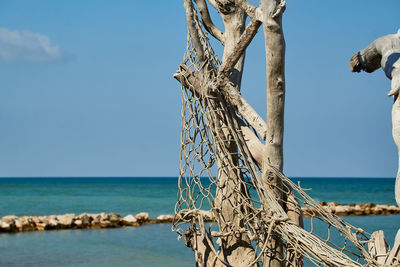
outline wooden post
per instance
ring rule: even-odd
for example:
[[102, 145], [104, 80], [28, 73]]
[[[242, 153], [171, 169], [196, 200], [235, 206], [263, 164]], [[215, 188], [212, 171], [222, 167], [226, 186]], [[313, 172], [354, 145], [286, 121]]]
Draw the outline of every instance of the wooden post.
[[396, 235], [395, 239], [394, 244], [386, 260], [385, 264], [391, 266], [399, 266], [400, 264], [400, 229], [399, 229]]
[[[266, 63], [267, 91], [267, 132], [265, 145], [266, 147], [266, 153], [264, 158], [262, 171], [264, 183], [273, 193], [280, 204], [283, 205], [284, 195], [282, 190], [283, 186], [281, 181], [270, 167], [271, 165], [282, 172], [283, 168], [283, 144], [284, 122], [285, 86], [285, 42], [282, 27], [282, 14], [285, 8], [285, 2], [280, 0], [261, 0], [260, 5], [262, 14], [261, 17], [265, 39]], [[274, 236], [271, 242], [271, 248], [275, 251], [275, 255], [265, 259], [264, 263], [266, 266], [277, 267], [283, 266], [283, 261], [284, 257], [282, 241], [279, 236]]]
[[[186, 10], [188, 29], [202, 73], [195, 73], [183, 63], [174, 77], [197, 95], [201, 96], [208, 90], [204, 85], [210, 70], [206, 56], [208, 50], [202, 46], [202, 39], [197, 35], [193, 18], [193, 1], [195, 1], [205, 29], [225, 46], [221, 66], [217, 72], [217, 78], [211, 75], [206, 85], [218, 90], [227, 102], [229, 111], [236, 125], [240, 127], [243, 138], [251, 155], [262, 174], [263, 181], [267, 188], [273, 194], [267, 194], [276, 208], [280, 209], [284, 215], [297, 225], [302, 226], [301, 210], [294, 195], [289, 186], [285, 185], [288, 190], [284, 193], [281, 179], [275, 174], [276, 170], [283, 172], [283, 148], [285, 85], [285, 42], [282, 29], [282, 15], [285, 8], [285, 0], [261, 0], [260, 7], [256, 9], [245, 0], [207, 0], [210, 4], [216, 8], [220, 14], [225, 27], [225, 32], [220, 31], [212, 22], [205, 0], [184, 0]], [[236, 157], [237, 147], [228, 130], [225, 131], [226, 125], [218, 119], [213, 123], [220, 124], [220, 135], [225, 137], [217, 141], [217, 147], [222, 145], [222, 154], [217, 157], [218, 174], [217, 175], [218, 186], [213, 205], [220, 208], [217, 218], [219, 226], [222, 230], [231, 224], [244, 227], [233, 210], [239, 206], [237, 181], [242, 179], [239, 165], [229, 170], [225, 161], [227, 157], [232, 161], [239, 163]], [[240, 94], [245, 52], [260, 26], [262, 22], [265, 38], [267, 86], [267, 121], [265, 122], [244, 99]], [[206, 235], [202, 236], [190, 232], [186, 237], [187, 242], [196, 254], [197, 265], [220, 266], [228, 264], [234, 266], [248, 266], [256, 265], [256, 253], [247, 234], [221, 236], [219, 240], [221, 254], [211, 253], [213, 246], [209, 244], [209, 240]], [[264, 266], [281, 267], [285, 261], [290, 265], [302, 266], [301, 255], [294, 259], [290, 252], [284, 254], [282, 239], [274, 231], [271, 225], [272, 237], [268, 244], [269, 256], [262, 258]], [[254, 128], [261, 138], [266, 140], [264, 145], [258, 137], [247, 125], [245, 121]], [[246, 14], [250, 16], [251, 20], [245, 29]], [[236, 116], [238, 111], [244, 120]], [[208, 102], [216, 101], [212, 99]]]
[[388, 248], [385, 239], [384, 232], [380, 230], [375, 232], [371, 235], [371, 242], [368, 243], [368, 251], [371, 256], [380, 264], [384, 264], [386, 259], [387, 254], [387, 250]]

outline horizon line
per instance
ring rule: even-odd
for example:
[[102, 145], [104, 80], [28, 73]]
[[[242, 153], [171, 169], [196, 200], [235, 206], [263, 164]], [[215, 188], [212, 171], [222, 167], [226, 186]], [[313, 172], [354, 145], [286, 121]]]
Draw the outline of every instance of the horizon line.
[[[55, 178], [91, 178], [89, 179], [96, 178], [149, 178], [178, 178], [178, 176], [0, 176], [0, 179], [14, 178], [18, 179], [19, 178], [44, 178], [48, 179]], [[353, 176], [342, 176], [338, 177], [334, 176], [288, 176], [288, 178], [304, 178], [313, 179], [317, 178], [328, 179], [344, 179], [348, 178], [361, 179], [395, 179], [396, 177], [371, 177]], [[207, 177], [200, 177], [203, 178], [209, 178]]]

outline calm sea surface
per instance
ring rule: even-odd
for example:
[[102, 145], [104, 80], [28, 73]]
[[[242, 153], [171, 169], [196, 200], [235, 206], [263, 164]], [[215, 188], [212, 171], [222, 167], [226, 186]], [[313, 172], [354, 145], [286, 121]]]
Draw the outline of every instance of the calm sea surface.
[[[184, 246], [183, 241], [178, 241], [175, 233], [171, 232], [171, 224], [151, 225], [138, 228], [131, 228], [37, 232], [0, 235], [0, 266], [194, 266], [192, 252]], [[82, 213], [117, 212], [122, 215], [133, 214], [143, 211], [149, 212], [151, 218], [163, 214], [173, 214], [177, 193], [177, 178], [1, 178], [0, 183], [0, 216], [11, 215], [44, 215], [73, 213], [78, 214]], [[313, 189], [307, 192], [315, 199], [319, 201], [346, 203], [363, 203], [368, 202], [388, 204], [395, 204], [394, 193], [394, 179], [382, 178], [301, 178], [293, 180], [304, 188]], [[346, 221], [369, 232], [383, 229], [388, 241], [391, 245], [400, 224], [400, 215], [389, 215], [387, 216], [345, 217]]]

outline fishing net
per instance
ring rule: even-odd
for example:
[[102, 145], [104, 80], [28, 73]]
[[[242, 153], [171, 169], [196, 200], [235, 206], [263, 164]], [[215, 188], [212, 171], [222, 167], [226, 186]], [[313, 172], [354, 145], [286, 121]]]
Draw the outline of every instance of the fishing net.
[[[272, 166], [268, 166], [280, 181], [279, 185], [275, 182], [261, 177], [260, 169], [252, 157], [242, 133], [243, 127], [250, 127], [237, 111], [232, 107], [218, 88], [216, 78], [220, 63], [210, 44], [209, 40], [194, 10], [194, 20], [205, 54], [207, 64], [200, 65], [190, 36], [188, 36], [188, 43], [183, 63], [178, 71], [182, 77], [182, 121], [178, 200], [175, 207], [176, 214], [172, 229], [182, 236], [200, 236], [205, 237], [214, 254], [222, 263], [227, 264], [221, 250], [221, 240], [231, 237], [248, 240], [256, 254], [251, 265], [262, 265], [264, 259], [275, 253], [271, 247], [273, 239], [279, 238], [284, 251], [277, 260], [284, 262], [285, 266], [301, 266], [303, 261], [305, 265], [330, 266], [378, 266], [376, 259], [369, 254], [367, 246], [371, 238], [370, 234], [349, 224], [312, 199], [300, 185], [296, 184]], [[287, 215], [288, 207], [301, 206], [306, 217], [304, 227], [293, 222]], [[277, 195], [284, 196], [277, 202]]]

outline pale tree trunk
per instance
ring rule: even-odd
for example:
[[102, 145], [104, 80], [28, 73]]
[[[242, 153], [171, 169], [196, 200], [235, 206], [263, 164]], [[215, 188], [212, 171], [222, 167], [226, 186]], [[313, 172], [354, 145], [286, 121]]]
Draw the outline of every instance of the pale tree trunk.
[[263, 178], [267, 184], [277, 185], [273, 188], [277, 198], [281, 203], [284, 197], [281, 191], [280, 180], [274, 173], [269, 166], [273, 166], [278, 170], [282, 172], [283, 168], [283, 144], [284, 122], [285, 86], [285, 42], [282, 29], [282, 23], [281, 14], [274, 15], [281, 1], [272, 0], [274, 1], [262, 0], [260, 6], [263, 13], [263, 27], [265, 38], [266, 64], [267, 90], [267, 132], [265, 145], [266, 147], [266, 153], [264, 158], [263, 173]]
[[[281, 180], [275, 174], [274, 169], [282, 172], [283, 166], [283, 133], [285, 80], [284, 73], [285, 43], [282, 30], [282, 14], [285, 8], [285, 2], [274, 0], [262, 0], [259, 8], [255, 8], [244, 0], [208, 0], [220, 12], [225, 28], [225, 32], [221, 31], [212, 23], [205, 0], [194, 0], [201, 15], [202, 21], [206, 30], [224, 45], [222, 63], [217, 76], [217, 87], [228, 102], [231, 114], [238, 112], [251, 125], [261, 138], [266, 140], [265, 146], [258, 137], [241, 118], [235, 117], [251, 155], [263, 176], [264, 183], [284, 209], [292, 222], [298, 225], [302, 226], [301, 210], [294, 195], [290, 190], [282, 191], [283, 187]], [[245, 50], [255, 35], [262, 22], [264, 26], [267, 71], [267, 122], [265, 123], [240, 94], [241, 81], [243, 72]], [[221, 132], [220, 136], [225, 136], [226, 141], [220, 142], [229, 155], [220, 154], [217, 158], [218, 174], [217, 172], [218, 187], [214, 201], [214, 206], [222, 208], [217, 215], [217, 219], [221, 230], [228, 227], [231, 221], [237, 226], [244, 226], [235, 212], [233, 207], [237, 207], [240, 203], [240, 195], [237, 191], [238, 180], [242, 179], [239, 168], [226, 168], [226, 156], [231, 157], [233, 162], [239, 164], [236, 157], [237, 147], [222, 121], [217, 121], [220, 125]], [[219, 242], [221, 253], [218, 260], [217, 254], [210, 243], [211, 237], [189, 234], [185, 236], [186, 242], [195, 252], [196, 261], [198, 266], [250, 266], [257, 256], [248, 236], [244, 234], [221, 237]], [[174, 77], [196, 94], [200, 95], [204, 93], [201, 84], [203, 78], [183, 64]], [[208, 66], [200, 40], [196, 35], [192, 19], [192, 0], [184, 0], [188, 19], [188, 30], [199, 61], [199, 65]], [[283, 266], [284, 256], [281, 238], [273, 235], [268, 256], [262, 259], [264, 266]], [[288, 251], [286, 261], [293, 266], [302, 266], [301, 258], [294, 259]], [[245, 11], [251, 20], [245, 30]]]
[[[242, 225], [232, 207], [238, 205], [240, 200], [237, 198], [237, 191], [238, 179], [242, 179], [239, 171], [230, 173], [222, 171], [218, 171], [218, 181], [219, 185], [222, 189], [217, 191], [214, 201], [216, 205], [222, 207], [221, 212], [222, 220], [218, 221], [221, 229], [228, 227], [224, 222], [235, 222], [235, 225]], [[244, 12], [240, 9], [231, 5], [229, 1], [221, 0], [217, 1], [225, 28], [224, 37], [224, 51], [221, 64], [225, 63], [234, 49], [244, 30], [246, 16]], [[222, 256], [226, 262], [235, 266], [248, 266], [256, 258], [256, 254], [247, 235], [242, 234], [239, 236], [230, 236], [225, 238], [221, 238]], [[244, 62], [244, 53], [235, 65], [229, 79], [238, 92], [240, 91]], [[238, 161], [235, 155], [237, 151], [237, 146], [233, 140], [225, 144], [228, 150], [231, 154], [235, 163], [238, 164]], [[223, 169], [223, 160], [217, 160], [217, 165], [219, 170]], [[224, 132], [226, 137], [230, 136], [228, 132]], [[226, 196], [231, 196], [228, 202]]]
[[[239, 168], [228, 169], [229, 163], [226, 157], [231, 157], [233, 162], [239, 163], [235, 157], [237, 150], [234, 140], [230, 141], [228, 132], [224, 131], [225, 127], [222, 121], [213, 123], [220, 124], [221, 134], [229, 141], [223, 141], [219, 145], [225, 146], [225, 151], [227, 150], [230, 155], [223, 155], [224, 149], [218, 149], [220, 154], [217, 158], [217, 164], [218, 170], [217, 174], [218, 182], [218, 186], [214, 202], [214, 206], [221, 207], [221, 211], [217, 219], [221, 230], [225, 229], [231, 223], [238, 225], [242, 224], [232, 208], [239, 205], [240, 200], [237, 192], [235, 192], [241, 176]], [[256, 254], [247, 235], [242, 234], [238, 236], [221, 237], [219, 242], [221, 251], [220, 258], [218, 260], [212, 245], [208, 243], [207, 237], [203, 236], [196, 236], [186, 237], [187, 241], [195, 252], [196, 263], [200, 266], [223, 266], [227, 264], [235, 266], [249, 266], [252, 261], [254, 261]], [[224, 44], [224, 55], [222, 60], [222, 64], [231, 53], [240, 37], [244, 29], [245, 21], [245, 16], [244, 12], [237, 8], [232, 8], [230, 2], [218, 1], [218, 8], [222, 15], [225, 28], [225, 33], [222, 34], [211, 22], [205, 2], [201, 0], [195, 0], [203, 19], [203, 23], [207, 29], [212, 29], [213, 35]], [[185, 0], [185, 7], [187, 12], [188, 30], [192, 38], [192, 41], [198, 57], [200, 65], [205, 65], [204, 52], [201, 47], [199, 38], [196, 35], [192, 19], [193, 15], [191, 11], [193, 7], [191, 0]], [[243, 68], [244, 59], [244, 55], [239, 58], [230, 77], [232, 89], [236, 91], [240, 91], [240, 86]], [[186, 78], [178, 75], [175, 77], [183, 82]], [[197, 78], [191, 76], [192, 80]]]
[[[263, 24], [263, 28], [265, 39], [266, 63], [267, 93], [267, 132], [265, 145], [266, 147], [266, 153], [264, 157], [262, 170], [263, 180], [266, 185], [271, 191], [279, 203], [283, 206], [284, 201], [283, 186], [280, 179], [270, 167], [271, 166], [282, 172], [283, 168], [283, 144], [284, 122], [285, 86], [285, 42], [282, 27], [282, 14], [285, 8], [284, 2], [277, 0], [262, 0], [260, 6], [262, 14], [261, 17]], [[282, 240], [280, 236], [274, 235], [269, 245], [272, 250], [271, 256], [264, 259], [265, 266], [277, 267], [284, 266], [284, 258]]]

